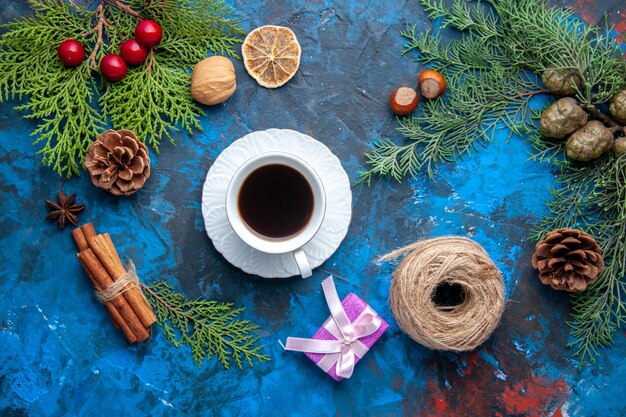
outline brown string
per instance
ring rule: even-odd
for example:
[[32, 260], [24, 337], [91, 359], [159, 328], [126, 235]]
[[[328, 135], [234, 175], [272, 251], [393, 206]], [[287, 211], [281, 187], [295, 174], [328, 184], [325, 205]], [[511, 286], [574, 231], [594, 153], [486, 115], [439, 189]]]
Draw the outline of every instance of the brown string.
[[110, 285], [104, 289], [95, 291], [95, 296], [101, 304], [105, 304], [119, 296], [134, 287], [139, 288], [139, 281], [133, 261], [128, 260], [127, 265], [127, 273], [119, 278]]
[[[498, 325], [505, 307], [504, 290], [501, 273], [481, 246], [468, 238], [452, 236], [447, 236], [418, 242], [392, 252], [381, 258], [384, 262], [405, 255], [393, 274], [393, 280], [390, 292], [390, 303], [392, 311], [401, 329], [417, 342], [433, 350], [458, 351], [470, 351], [478, 347], [488, 338]], [[432, 300], [437, 288], [441, 284], [459, 285], [463, 290], [463, 298], [460, 304], [452, 307], [438, 305]]]

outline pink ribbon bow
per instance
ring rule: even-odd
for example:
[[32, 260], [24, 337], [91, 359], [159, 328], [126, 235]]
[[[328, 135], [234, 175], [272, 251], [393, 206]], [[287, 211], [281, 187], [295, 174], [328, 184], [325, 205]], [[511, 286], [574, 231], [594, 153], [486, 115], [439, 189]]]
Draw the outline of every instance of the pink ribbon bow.
[[331, 316], [323, 325], [337, 340], [324, 340], [288, 337], [283, 349], [287, 350], [311, 353], [317, 353], [326, 355], [316, 364], [326, 373], [336, 364], [336, 375], [343, 378], [350, 378], [353, 372], [355, 364], [355, 355], [361, 358], [369, 350], [359, 339], [372, 334], [380, 328], [382, 321], [375, 311], [368, 306], [363, 311], [352, 323], [348, 317], [339, 299], [332, 276], [330, 276], [321, 283]]

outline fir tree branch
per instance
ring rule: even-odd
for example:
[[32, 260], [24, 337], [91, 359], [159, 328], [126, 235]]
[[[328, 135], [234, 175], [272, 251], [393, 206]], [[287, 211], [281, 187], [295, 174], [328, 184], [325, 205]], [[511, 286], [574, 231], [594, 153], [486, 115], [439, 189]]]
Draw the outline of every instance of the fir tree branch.
[[360, 173], [360, 176], [355, 185], [364, 182], [370, 185], [373, 178], [376, 177], [381, 178], [389, 176], [399, 182], [409, 171], [411, 166], [416, 153], [416, 148], [420, 142], [415, 142], [402, 146], [398, 146], [386, 139], [382, 139], [375, 143], [375, 149], [370, 153], [366, 154], [367, 162], [371, 167], [369, 171]]
[[[16, 108], [27, 112], [25, 117], [38, 120], [37, 129], [32, 133], [36, 137], [35, 144], [44, 144], [39, 152], [45, 165], [50, 166], [60, 174], [67, 177], [79, 173], [84, 155], [91, 141], [105, 125], [105, 121], [94, 106], [94, 91], [96, 87], [89, 66], [85, 64], [73, 69], [65, 68], [56, 56], [56, 46], [64, 39], [78, 37], [91, 23], [93, 13], [81, 8], [71, 9], [66, 5], [60, 7], [54, 2], [41, 2], [36, 3], [36, 11], [34, 17], [19, 19], [2, 26], [7, 30], [0, 38], [0, 100], [4, 101], [13, 98], [27, 98], [26, 102]], [[95, 34], [86, 36], [88, 41], [95, 40]]]
[[243, 359], [252, 367], [255, 361], [262, 363], [270, 360], [269, 356], [263, 353], [264, 346], [256, 344], [260, 338], [253, 333], [260, 328], [246, 320], [236, 319], [245, 310], [232, 308], [232, 304], [219, 304], [213, 301], [207, 301], [199, 299], [191, 301], [185, 300], [181, 294], [175, 293], [170, 285], [165, 282], [159, 282], [148, 286], [142, 283], [142, 289], [158, 318], [158, 323], [163, 329], [165, 335], [177, 348], [185, 344], [191, 348], [194, 360], [197, 365], [201, 367], [205, 358], [210, 359], [215, 356], [225, 368], [229, 368], [231, 359], [239, 368], [243, 368]]
[[444, 42], [441, 37], [440, 32], [432, 36], [429, 30], [419, 35], [415, 35], [415, 27], [410, 27], [400, 34], [409, 40], [402, 53], [405, 54], [413, 50], [419, 51], [417, 61], [423, 64], [429, 64], [438, 71], [452, 74], [473, 73], [477, 71], [489, 71], [494, 64], [503, 67], [508, 67], [510, 63], [505, 51], [497, 45], [485, 43], [482, 37], [471, 34], [465, 36], [460, 40], [453, 42]]
[[618, 131], [624, 129], [624, 125], [623, 125], [611, 117], [607, 115], [599, 110], [594, 106], [584, 106], [583, 108], [591, 115], [595, 118], [610, 126], [610, 130], [614, 133]]
[[530, 156], [530, 160], [541, 162], [549, 162], [555, 160], [557, 156], [562, 154], [565, 146], [565, 142], [554, 140], [547, 140], [537, 133], [530, 133], [528, 138], [535, 151]]
[[[191, 67], [206, 56], [207, 49], [215, 54], [222, 54], [237, 58], [239, 57], [233, 46], [241, 42], [241, 36], [246, 33], [239, 27], [239, 22], [231, 17], [232, 10], [223, 2], [215, 0], [207, 1], [184, 0], [176, 2], [168, 2], [160, 8], [148, 8], [144, 10], [147, 18], [157, 19], [163, 27], [164, 33], [175, 33], [177, 36], [165, 37], [159, 48], [159, 53], [167, 57], [168, 61], [183, 66]], [[185, 47], [186, 43], [194, 46], [193, 48]]]
[[36, 10], [51, 10], [60, 7], [64, 6], [63, 0], [26, 0], [31, 7]]
[[430, 177], [434, 176], [436, 164], [443, 162], [452, 162], [489, 142], [496, 133], [508, 127], [510, 134], [521, 134], [529, 122], [530, 100], [539, 89], [537, 77], [528, 73], [521, 76], [517, 70], [509, 70], [494, 64], [491, 71], [466, 74], [455, 72], [448, 76], [448, 91], [446, 100], [441, 99], [426, 101], [414, 116], [401, 120], [398, 130], [412, 145], [396, 145], [389, 141], [377, 144], [374, 150], [366, 155], [370, 170], [360, 174], [363, 181], [370, 182], [373, 175], [391, 174], [394, 179], [398, 180], [407, 175], [414, 176], [424, 168]]
[[623, 185], [626, 180], [626, 154], [617, 158], [609, 154], [593, 165], [579, 166], [564, 162], [560, 163], [562, 170], [559, 180], [561, 187], [553, 192], [554, 199], [547, 204], [551, 214], [541, 221], [534, 230], [533, 239], [540, 239], [545, 231], [563, 227], [578, 227], [593, 235], [602, 247], [606, 268], [586, 291], [573, 295], [572, 318], [569, 323], [574, 341], [570, 344], [579, 358], [581, 366], [590, 361], [594, 363], [599, 348], [611, 344], [615, 333], [626, 323], [626, 284], [623, 280], [626, 270], [626, 192]]
[[97, 136], [105, 124], [105, 120], [93, 105], [94, 99], [93, 92], [95, 88], [93, 80], [89, 78], [90, 68], [84, 64], [78, 71], [66, 70], [59, 77], [48, 77], [48, 87], [32, 93], [29, 101], [25, 104], [15, 107], [19, 110], [26, 110], [28, 114], [24, 117], [40, 120], [32, 135], [36, 137], [34, 144], [45, 144], [38, 152], [42, 157], [44, 165], [50, 166], [61, 175], [68, 177], [79, 173], [87, 149], [91, 143], [92, 139]]
[[[100, 0], [93, 10], [54, 0], [28, 0], [36, 12], [32, 18], [19, 18], [0, 27], [5, 30], [0, 36], [0, 101], [15, 99], [26, 100], [17, 108], [28, 111], [27, 116], [38, 120], [35, 144], [44, 144], [40, 151], [44, 164], [51, 166], [62, 176], [79, 174], [88, 145], [105, 128], [110, 120], [114, 129], [132, 129], [157, 150], [163, 137], [173, 141], [172, 132], [181, 129], [189, 131], [200, 128], [201, 107], [193, 101], [189, 89], [191, 68], [209, 52], [237, 57], [235, 48], [244, 33], [236, 20], [231, 19], [232, 9], [220, 0], [151, 1], [148, 5], [145, 0]], [[129, 69], [127, 77], [114, 84], [101, 80], [96, 70], [105, 53], [117, 52], [122, 40], [132, 37], [137, 20], [144, 17], [158, 21], [165, 31], [162, 43], [151, 51], [150, 59], [142, 65]], [[56, 48], [64, 39], [78, 39], [91, 54], [78, 68], [65, 68], [56, 56]]]
[[194, 128], [200, 129], [199, 119], [204, 113], [201, 107], [192, 100], [190, 89], [190, 74], [178, 68], [173, 68], [160, 61], [159, 54], [155, 54], [141, 66], [141, 70], [129, 72], [123, 83], [109, 83], [100, 98], [100, 102], [104, 115], [111, 118], [113, 125], [122, 127], [141, 133], [141, 139], [146, 141], [158, 152], [161, 140], [167, 138], [173, 143], [171, 132], [181, 128], [191, 133]]
[[128, 6], [121, 2], [117, 0], [100, 0], [100, 5], [103, 5], [105, 3], [109, 4], [113, 6], [123, 12], [135, 18], [140, 21], [144, 19], [141, 15]]
[[149, 55], [148, 58], [148, 63], [146, 69], [147, 72], [149, 76], [151, 75], [152, 67], [152, 66], [154, 62], [154, 49], [150, 49]]
[[498, 20], [494, 14], [492, 9], [484, 7], [479, 1], [472, 7], [469, 6], [469, 2], [465, 0], [455, 0], [450, 7], [441, 1], [433, 0], [420, 0], [421, 5], [432, 21], [441, 18], [443, 21], [443, 27], [449, 26], [462, 31], [468, 31], [473, 32], [480, 37], [485, 39], [493, 37], [498, 37], [502, 36]]
[[92, 51], [89, 57], [90, 66], [92, 69], [96, 69], [98, 65], [97, 66], [96, 58], [103, 40], [103, 32], [106, 22], [106, 18], [104, 12], [104, 7], [101, 3], [96, 9], [95, 13], [97, 22], [92, 31], [89, 31], [85, 34], [91, 34], [95, 32], [97, 35], [97, 39], [92, 49]]
[[511, 97], [511, 100], [515, 100], [524, 97], [528, 97], [540, 94], [548, 94], [550, 90], [545, 89], [542, 89], [533, 91], [528, 91], [521, 93], [517, 94]]
[[[442, 0], [420, 0], [432, 19], [442, 19], [444, 24], [466, 32], [461, 39], [444, 42], [438, 32], [434, 35], [427, 31], [417, 36], [414, 26], [409, 26], [401, 33], [408, 41], [403, 50], [403, 55], [417, 49], [417, 61], [431, 66], [444, 74], [448, 85], [443, 101], [426, 102], [408, 122], [402, 122], [398, 130], [409, 142], [416, 141], [421, 144], [411, 146], [399, 145], [397, 150], [389, 140], [380, 143], [365, 157], [370, 169], [360, 175], [370, 183], [372, 176], [387, 173], [398, 179], [426, 168], [431, 178], [437, 163], [453, 161], [478, 145], [490, 141], [495, 132], [507, 129], [510, 135], [528, 133], [527, 126], [531, 125], [529, 101], [534, 95], [545, 92], [538, 76], [548, 68], [577, 69], [581, 75], [585, 87], [576, 97], [586, 107], [591, 108], [606, 101], [620, 89], [626, 87], [626, 66], [622, 60], [617, 42], [596, 28], [587, 26], [568, 10], [549, 7], [541, 0], [490, 0], [491, 7], [479, 2], [472, 6], [461, 0], [454, 0], [452, 7], [448, 7]], [[405, 164], [393, 159], [393, 155], [413, 163]], [[409, 157], [408, 150], [413, 150], [418, 154]], [[466, 123], [465, 128], [458, 120]]]
[[605, 102], [619, 90], [626, 87], [624, 62], [617, 59], [619, 48], [615, 40], [610, 34], [610, 27], [603, 33], [599, 27], [591, 26], [574, 16], [572, 10], [546, 6], [544, 2], [536, 0], [523, 0], [514, 2], [509, 0], [492, 0], [495, 9], [504, 23], [506, 38], [513, 57], [519, 64], [539, 72], [549, 68], [564, 68], [577, 70], [581, 76], [585, 89], [576, 96], [583, 105], [594, 105]]

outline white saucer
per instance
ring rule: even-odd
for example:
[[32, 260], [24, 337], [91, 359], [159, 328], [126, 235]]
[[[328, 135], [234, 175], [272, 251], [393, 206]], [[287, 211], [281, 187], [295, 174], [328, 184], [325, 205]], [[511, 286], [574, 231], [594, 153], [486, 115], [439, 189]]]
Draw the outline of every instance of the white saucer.
[[351, 219], [352, 194], [348, 177], [337, 157], [322, 143], [308, 136], [293, 130], [269, 129], [270, 130], [253, 132], [235, 141], [220, 154], [208, 172], [203, 189], [202, 202], [202, 210], [206, 230], [215, 247], [230, 263], [248, 273], [267, 278], [283, 278], [299, 275], [299, 271], [292, 254], [266, 254], [250, 247], [237, 236], [228, 222], [225, 206], [225, 198], [228, 185], [237, 168], [250, 158], [267, 151], [281, 151], [290, 153], [301, 158], [311, 165], [321, 178], [326, 192], [327, 205], [325, 218], [317, 234], [303, 247], [312, 268], [318, 267], [334, 253], [346, 235]]

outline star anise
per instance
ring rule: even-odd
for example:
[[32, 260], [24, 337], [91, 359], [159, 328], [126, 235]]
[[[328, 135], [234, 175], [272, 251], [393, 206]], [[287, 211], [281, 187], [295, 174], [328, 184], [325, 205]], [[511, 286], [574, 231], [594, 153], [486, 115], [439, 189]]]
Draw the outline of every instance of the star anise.
[[79, 223], [76, 214], [84, 209], [84, 205], [80, 204], [75, 204], [76, 199], [76, 195], [72, 193], [69, 197], [60, 190], [57, 195], [58, 203], [47, 199], [45, 202], [50, 211], [46, 218], [49, 220], [58, 220], [59, 229], [65, 228], [67, 222], [75, 226]]

